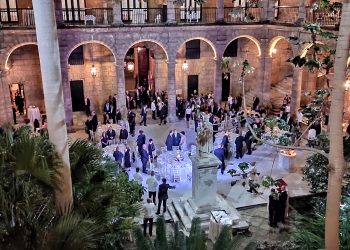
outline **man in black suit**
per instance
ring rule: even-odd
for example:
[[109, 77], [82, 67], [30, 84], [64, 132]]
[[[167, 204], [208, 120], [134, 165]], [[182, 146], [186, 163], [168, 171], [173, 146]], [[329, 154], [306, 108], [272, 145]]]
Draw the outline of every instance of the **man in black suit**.
[[166, 202], [168, 198], [168, 189], [175, 189], [175, 186], [170, 186], [170, 185], [166, 183], [166, 179], [164, 177], [162, 180], [162, 184], [159, 185], [158, 196], [158, 209], [156, 214], [158, 214], [159, 216], [160, 212], [161, 205], [163, 202], [163, 213], [167, 212], [166, 211]]
[[166, 124], [166, 122], [167, 112], [168, 112], [166, 104], [162, 103], [161, 109], [160, 112], [160, 124], [158, 125], [161, 125], [164, 120], [164, 124]]
[[142, 121], [141, 119], [140, 125], [142, 125], [142, 122], [144, 126], [148, 126], [146, 125], [147, 111], [147, 107], [146, 105], [142, 107], [141, 111], [141, 115]]
[[173, 136], [173, 131], [171, 130], [168, 135], [165, 143], [166, 147], [167, 147], [167, 151], [172, 151], [173, 141], [172, 134]]
[[282, 222], [284, 225], [285, 221], [285, 216], [286, 208], [287, 204], [288, 194], [286, 190], [286, 188], [283, 184], [283, 186], [281, 186], [281, 190], [279, 194], [278, 207], [278, 218], [277, 222]]
[[277, 215], [278, 199], [278, 195], [275, 190], [274, 188], [271, 189], [271, 193], [269, 196], [268, 210], [269, 212], [269, 225], [272, 227], [276, 227], [277, 225]]
[[143, 173], [146, 173], [147, 175], [147, 165], [149, 157], [149, 155], [147, 151], [147, 146], [145, 143], [142, 147], [140, 154], [142, 165], [142, 169]]
[[154, 154], [155, 150], [155, 146], [153, 142], [153, 139], [149, 139], [148, 149], [148, 153], [151, 159], [153, 159]]
[[127, 143], [128, 133], [128, 132], [125, 126], [124, 125], [120, 131], [120, 133], [119, 138], [121, 143], [125, 143], [125, 144]]
[[225, 158], [229, 157], [228, 156], [228, 148], [229, 142], [228, 131], [225, 131], [225, 135], [224, 135], [221, 143], [223, 146], [225, 153]]
[[235, 141], [236, 147], [236, 157], [235, 157], [236, 159], [244, 157], [243, 156], [243, 152], [242, 154], [243, 146], [244, 137], [243, 137], [241, 132], [239, 132], [239, 136], [237, 137]]
[[138, 151], [140, 154], [140, 156], [142, 151], [142, 147], [146, 142], [146, 136], [144, 135], [142, 129], [141, 131], [140, 129], [139, 134], [136, 141], [137, 143]]
[[255, 96], [253, 98], [253, 105], [252, 109], [255, 111], [257, 108], [260, 102], [260, 101], [259, 97]]
[[173, 143], [172, 141], [173, 146], [179, 146], [180, 144], [181, 139], [181, 135], [178, 133], [176, 129], [174, 129], [174, 133], [172, 135]]
[[135, 113], [130, 110], [129, 109], [128, 116], [128, 121], [130, 129], [130, 133], [133, 137], [135, 134], [135, 125], [136, 127], [135, 116], [136, 116]]
[[252, 142], [252, 133], [248, 128], [248, 130], [245, 135], [244, 139], [246, 144], [247, 150], [248, 151], [247, 154], [250, 155], [252, 154], [252, 146], [251, 148]]
[[214, 155], [221, 161], [221, 166], [220, 164], [218, 168], [222, 169], [221, 170], [221, 173], [224, 174], [225, 168], [225, 161], [224, 163], [225, 158], [225, 154], [224, 149], [222, 144], [221, 143], [220, 147], [215, 149], [214, 151]]

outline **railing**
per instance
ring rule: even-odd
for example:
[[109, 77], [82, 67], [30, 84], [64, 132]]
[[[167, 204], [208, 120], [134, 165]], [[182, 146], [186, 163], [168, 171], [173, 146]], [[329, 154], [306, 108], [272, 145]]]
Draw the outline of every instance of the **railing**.
[[29, 8], [25, 8], [27, 9], [0, 9], [0, 21], [3, 25], [10, 26], [27, 26], [25, 27], [35, 26], [34, 15], [33, 9]]
[[179, 23], [215, 23], [216, 19], [216, 7], [201, 7], [193, 8], [187, 9], [189, 8], [180, 7], [182, 8], [176, 8], [175, 11], [175, 20]]
[[261, 21], [262, 12], [262, 8], [256, 7], [225, 7], [224, 10], [224, 19], [226, 23], [257, 23]]
[[320, 9], [314, 10], [310, 7], [306, 7], [306, 22], [309, 23], [318, 23], [322, 26], [339, 26], [341, 14], [341, 8], [337, 8], [332, 11], [331, 11], [324, 9]]
[[162, 8], [133, 8], [126, 9], [128, 8], [123, 8], [122, 11], [122, 21], [126, 24], [145, 24], [147, 23], [151, 24], [164, 23], [166, 19]]
[[63, 13], [63, 21], [68, 24], [84, 24], [89, 25], [87, 24], [98, 25], [109, 25], [113, 23], [113, 12], [112, 8], [89, 8], [87, 9], [62, 9]]
[[279, 7], [274, 7], [274, 14], [275, 22], [279, 23], [288, 24], [294, 24], [299, 18], [299, 7], [289, 6], [277, 6]]

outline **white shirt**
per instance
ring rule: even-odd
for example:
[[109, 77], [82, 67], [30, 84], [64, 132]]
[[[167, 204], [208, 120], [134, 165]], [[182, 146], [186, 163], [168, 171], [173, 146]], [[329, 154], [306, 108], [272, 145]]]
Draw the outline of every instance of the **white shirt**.
[[298, 123], [301, 123], [303, 119], [303, 115], [302, 112], [299, 112], [297, 115], [297, 119]]
[[144, 218], [153, 218], [155, 216], [156, 208], [155, 204], [153, 203], [147, 203], [143, 205]]
[[148, 186], [148, 191], [151, 192], [155, 192], [157, 191], [158, 183], [154, 176], [149, 176], [146, 181], [146, 182]]
[[136, 172], [133, 176], [134, 179], [137, 183], [138, 181], [138, 184], [142, 185], [143, 179], [143, 178], [141, 174]]
[[310, 129], [308, 132], [308, 140], [315, 140], [316, 138], [316, 130], [314, 129]]
[[285, 110], [286, 113], [290, 113], [290, 105], [286, 105]]
[[154, 111], [156, 110], [156, 106], [154, 102], [152, 102], [151, 105], [151, 110]]
[[192, 110], [189, 106], [188, 109], [187, 107], [185, 112], [187, 113], [185, 114], [191, 114]]

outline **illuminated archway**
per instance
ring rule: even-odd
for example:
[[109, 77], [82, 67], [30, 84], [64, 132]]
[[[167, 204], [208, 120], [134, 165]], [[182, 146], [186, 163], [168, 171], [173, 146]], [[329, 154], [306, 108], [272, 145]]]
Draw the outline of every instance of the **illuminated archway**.
[[255, 38], [249, 35], [242, 35], [238, 36], [234, 38], [231, 40], [230, 41], [226, 46], [224, 52], [226, 49], [232, 41], [233, 41], [240, 38], [246, 38], [252, 41], [257, 47], [258, 52], [258, 56], [261, 56], [261, 50], [259, 41]]
[[277, 43], [283, 39], [284, 40], [288, 42], [290, 42], [283, 36], [276, 36], [278, 37], [274, 37], [271, 41], [269, 45], [269, 56], [272, 57], [273, 57], [275, 46], [276, 48]]
[[36, 45], [37, 47], [37, 43], [35, 42], [24, 42], [26, 43], [22, 43], [17, 45], [12, 48], [11, 49], [8, 53], [6, 57], [4, 68], [7, 70], [11, 69], [10, 68], [8, 65], [8, 61], [12, 53], [17, 49], [23, 46], [30, 45]]
[[179, 50], [181, 46], [182, 46], [188, 42], [194, 40], [201, 40], [205, 42], [211, 47], [214, 54], [214, 55], [213, 59], [216, 60], [217, 58], [217, 53], [214, 45], [211, 41], [206, 38], [202, 37], [194, 37], [190, 38], [181, 43], [181, 45], [177, 48], [177, 52]]

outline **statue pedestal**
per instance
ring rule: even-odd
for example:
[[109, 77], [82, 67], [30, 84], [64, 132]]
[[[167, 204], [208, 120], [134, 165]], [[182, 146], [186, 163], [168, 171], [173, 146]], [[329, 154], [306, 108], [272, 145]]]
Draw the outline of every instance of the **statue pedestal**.
[[197, 212], [201, 212], [213, 210], [213, 208], [216, 208], [218, 203], [216, 198], [217, 188], [217, 168], [221, 163], [214, 154], [203, 154], [197, 154], [191, 157], [190, 158], [192, 162], [192, 199], [194, 203], [197, 207]]

